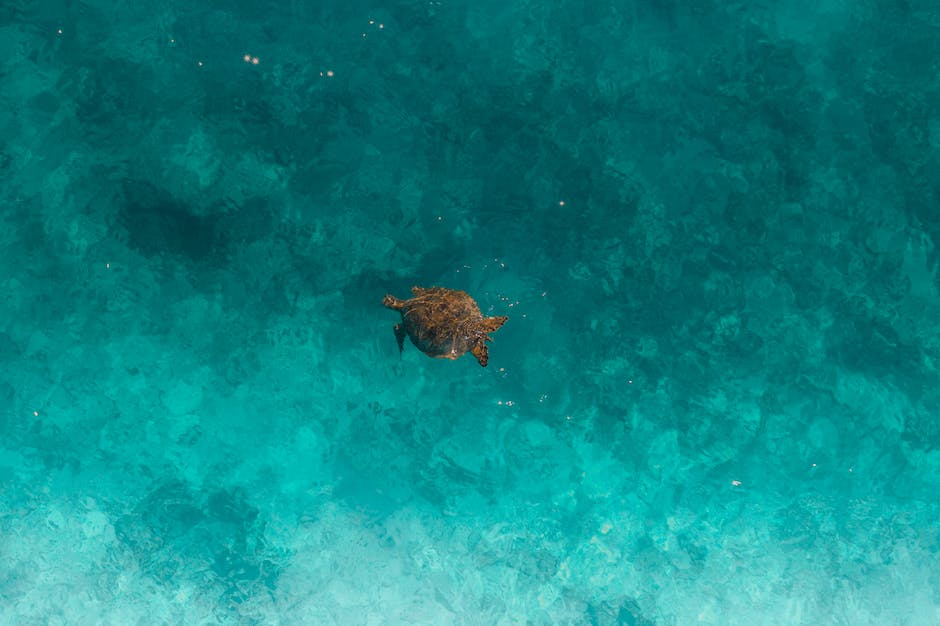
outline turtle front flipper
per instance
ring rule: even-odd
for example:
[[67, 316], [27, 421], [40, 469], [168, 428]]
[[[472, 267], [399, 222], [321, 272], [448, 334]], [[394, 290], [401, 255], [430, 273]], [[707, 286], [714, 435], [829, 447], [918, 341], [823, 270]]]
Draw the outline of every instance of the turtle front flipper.
[[471, 352], [476, 358], [482, 367], [486, 367], [488, 363], [488, 349], [484, 342], [480, 341], [471, 348]]
[[394, 326], [394, 330], [398, 346], [400, 351], [400, 356], [403, 351], [404, 340], [406, 336], [407, 332], [401, 323]]

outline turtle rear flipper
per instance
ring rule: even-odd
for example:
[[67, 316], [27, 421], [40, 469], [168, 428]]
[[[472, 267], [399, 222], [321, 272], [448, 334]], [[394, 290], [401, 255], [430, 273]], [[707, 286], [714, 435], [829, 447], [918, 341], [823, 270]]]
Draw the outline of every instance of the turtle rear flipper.
[[398, 346], [400, 351], [400, 356], [403, 351], [404, 340], [407, 334], [407, 332], [401, 323], [394, 326], [394, 330]]
[[404, 301], [401, 300], [395, 297], [390, 294], [386, 294], [383, 299], [382, 304], [388, 308], [400, 311], [404, 306]]

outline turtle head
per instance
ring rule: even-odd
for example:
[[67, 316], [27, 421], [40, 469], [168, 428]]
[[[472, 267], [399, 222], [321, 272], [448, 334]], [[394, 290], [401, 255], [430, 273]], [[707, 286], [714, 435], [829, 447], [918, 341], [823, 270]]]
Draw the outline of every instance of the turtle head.
[[485, 318], [483, 323], [484, 325], [485, 332], [489, 333], [494, 332], [500, 328], [509, 318], [506, 316], [497, 316], [495, 317], [489, 317]]

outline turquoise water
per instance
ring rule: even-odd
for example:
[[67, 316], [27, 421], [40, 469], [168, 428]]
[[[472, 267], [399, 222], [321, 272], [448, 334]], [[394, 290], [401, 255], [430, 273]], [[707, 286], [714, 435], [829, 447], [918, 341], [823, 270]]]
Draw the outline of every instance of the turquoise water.
[[[940, 295], [940, 10], [932, 2], [449, 2], [41, 2], [3, 0], [0, 20], [0, 624], [319, 624], [928, 625], [940, 623]], [[490, 345], [490, 365], [428, 358], [408, 343], [399, 357], [384, 293], [405, 297], [414, 284], [467, 290], [486, 314], [510, 316]]]

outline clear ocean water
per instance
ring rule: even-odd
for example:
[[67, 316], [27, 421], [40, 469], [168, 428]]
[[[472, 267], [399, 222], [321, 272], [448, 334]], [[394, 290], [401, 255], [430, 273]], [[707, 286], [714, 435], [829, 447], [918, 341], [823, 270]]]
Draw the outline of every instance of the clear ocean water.
[[[0, 15], [0, 624], [42, 624], [823, 625], [932, 626], [940, 621], [940, 5], [926, 0], [723, 2], [716, 0], [287, 2], [2, 0]], [[399, 356], [385, 293], [405, 297], [413, 284], [469, 291], [486, 315], [509, 315], [490, 347], [490, 365], [428, 358], [408, 342]]]

